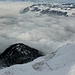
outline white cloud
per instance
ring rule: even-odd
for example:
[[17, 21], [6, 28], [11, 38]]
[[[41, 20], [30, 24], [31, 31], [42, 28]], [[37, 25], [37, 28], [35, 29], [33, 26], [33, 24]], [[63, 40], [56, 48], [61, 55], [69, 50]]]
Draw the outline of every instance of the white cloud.
[[53, 51], [54, 50], [55, 50], [62, 45], [66, 43], [71, 42], [75, 43], [75, 18], [73, 17], [53, 17], [45, 15], [41, 15], [41, 16], [37, 14], [31, 13], [21, 14], [19, 13], [20, 11], [21, 10], [27, 6], [31, 4], [29, 3], [30, 4], [26, 3], [0, 3], [1, 4], [0, 7], [0, 52], [4, 52], [2, 51], [10, 45], [17, 42], [22, 42], [26, 44], [28, 44], [28, 45], [43, 51], [45, 53], [49, 53]]

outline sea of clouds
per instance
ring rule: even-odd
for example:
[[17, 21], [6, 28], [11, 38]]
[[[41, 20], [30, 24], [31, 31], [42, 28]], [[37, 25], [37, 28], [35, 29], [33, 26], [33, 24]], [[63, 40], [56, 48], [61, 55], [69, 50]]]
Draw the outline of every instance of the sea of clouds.
[[21, 42], [22, 43], [26, 44], [37, 49], [42, 51], [42, 52], [46, 54], [51, 53], [51, 52], [56, 50], [61, 46], [68, 43], [75, 43], [75, 17], [71, 17], [59, 16], [52, 16], [44, 15], [40, 15], [36, 13], [31, 13], [29, 12], [24, 14], [20, 14], [20, 10], [21, 11], [26, 7], [31, 5], [34, 3], [22, 2], [13, 2], [15, 3], [9, 2], [11, 3], [7, 2], [0, 2], [0, 53], [1, 53], [8, 47], [12, 44]]

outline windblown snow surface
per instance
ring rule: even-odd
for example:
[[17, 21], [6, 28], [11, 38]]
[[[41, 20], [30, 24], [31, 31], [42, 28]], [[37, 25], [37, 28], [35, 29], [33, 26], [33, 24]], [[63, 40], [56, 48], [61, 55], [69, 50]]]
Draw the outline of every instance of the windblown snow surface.
[[75, 75], [75, 44], [67, 44], [69, 45], [65, 45], [59, 48], [56, 52], [57, 53], [54, 53], [50, 55], [48, 55], [38, 58], [31, 62], [26, 64], [20, 65], [15, 65], [4, 69], [0, 70], [0, 75]]
[[16, 65], [6, 68], [0, 70], [0, 75], [42, 75], [40, 74], [45, 75], [75, 75], [75, 42], [75, 17], [70, 17], [72, 16], [67, 17], [63, 16], [56, 16], [40, 15], [36, 13], [31, 13], [29, 12], [24, 14], [20, 14], [20, 11], [24, 9], [24, 8], [33, 4], [34, 3], [22, 2], [23, 3], [19, 2], [10, 3], [6, 2], [7, 3], [1, 2], [0, 5], [0, 53], [2, 53], [8, 46], [13, 44], [16, 43], [21, 42], [28, 45], [41, 51], [45, 54], [45, 56], [38, 58], [31, 62], [26, 64]]

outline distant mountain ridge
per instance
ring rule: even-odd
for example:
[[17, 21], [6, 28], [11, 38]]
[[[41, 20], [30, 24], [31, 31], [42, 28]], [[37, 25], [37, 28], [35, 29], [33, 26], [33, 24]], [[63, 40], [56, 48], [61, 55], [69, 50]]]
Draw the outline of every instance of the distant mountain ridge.
[[56, 4], [57, 3], [53, 4], [54, 3], [48, 4], [45, 3], [41, 4], [34, 4], [31, 6], [25, 8], [20, 12], [21, 14], [29, 12], [32, 13], [32, 12], [37, 13], [40, 15], [44, 15], [45, 14], [49, 16], [67, 16], [65, 17], [70, 16], [75, 16], [75, 4], [74, 3], [70, 3]]

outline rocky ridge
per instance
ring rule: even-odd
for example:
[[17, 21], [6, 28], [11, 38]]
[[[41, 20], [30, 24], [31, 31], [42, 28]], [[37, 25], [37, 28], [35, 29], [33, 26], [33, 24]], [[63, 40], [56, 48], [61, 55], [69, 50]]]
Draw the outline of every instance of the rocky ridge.
[[25, 8], [20, 12], [21, 14], [29, 12], [34, 12], [40, 14], [46, 14], [51, 16], [52, 15], [65, 16], [75, 16], [75, 4], [72, 3], [68, 4], [70, 3], [66, 4], [54, 4], [51, 3], [47, 4], [34, 4], [31, 6]]
[[21, 64], [26, 63], [32, 61], [36, 58], [42, 56], [42, 54], [39, 50], [35, 49], [23, 44], [24, 43], [16, 43], [18, 44], [14, 44], [9, 47], [1, 54], [0, 55], [0, 67], [10, 66], [16, 64]]

